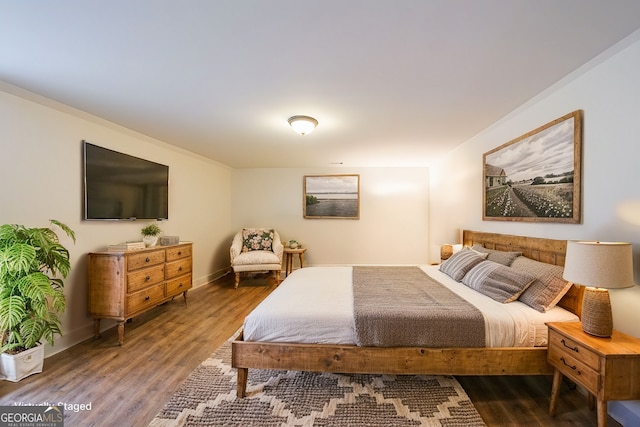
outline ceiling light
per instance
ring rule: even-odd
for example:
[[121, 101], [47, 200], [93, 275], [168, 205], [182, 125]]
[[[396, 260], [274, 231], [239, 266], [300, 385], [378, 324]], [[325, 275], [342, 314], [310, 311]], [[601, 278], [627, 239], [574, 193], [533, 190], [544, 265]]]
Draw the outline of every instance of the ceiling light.
[[302, 115], [296, 115], [288, 118], [288, 123], [290, 124], [294, 131], [302, 135], [305, 135], [312, 132], [318, 124], [317, 120], [311, 117]]

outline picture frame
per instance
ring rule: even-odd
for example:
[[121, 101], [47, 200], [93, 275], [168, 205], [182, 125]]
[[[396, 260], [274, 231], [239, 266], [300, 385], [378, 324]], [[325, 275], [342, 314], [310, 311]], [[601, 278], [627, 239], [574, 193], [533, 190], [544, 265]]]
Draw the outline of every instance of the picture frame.
[[303, 178], [303, 218], [308, 219], [359, 219], [360, 215], [360, 176], [357, 174], [338, 174], [336, 175], [305, 175]]
[[582, 112], [578, 109], [483, 154], [483, 220], [504, 221], [571, 223], [581, 223], [582, 219], [581, 205], [582, 159]]

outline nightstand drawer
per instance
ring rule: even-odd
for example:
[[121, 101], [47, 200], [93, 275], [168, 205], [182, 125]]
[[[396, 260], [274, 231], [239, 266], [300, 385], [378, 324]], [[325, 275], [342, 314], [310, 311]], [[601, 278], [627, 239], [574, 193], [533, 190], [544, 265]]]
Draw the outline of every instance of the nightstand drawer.
[[599, 370], [599, 355], [573, 340], [556, 332], [557, 331], [550, 330], [549, 337], [549, 346], [556, 346], [564, 353], [569, 355], [584, 364], [597, 371]]
[[558, 369], [566, 376], [585, 387], [591, 392], [596, 394], [598, 389], [598, 371], [593, 369], [589, 366], [578, 359], [565, 348], [552, 344], [548, 349], [548, 362]]

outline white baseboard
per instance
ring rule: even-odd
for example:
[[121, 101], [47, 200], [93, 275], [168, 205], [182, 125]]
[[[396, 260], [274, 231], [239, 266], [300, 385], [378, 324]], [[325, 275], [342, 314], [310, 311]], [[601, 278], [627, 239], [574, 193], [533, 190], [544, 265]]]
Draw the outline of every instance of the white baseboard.
[[635, 400], [631, 401], [608, 401], [608, 412], [611, 417], [624, 426], [640, 426], [640, 400]]

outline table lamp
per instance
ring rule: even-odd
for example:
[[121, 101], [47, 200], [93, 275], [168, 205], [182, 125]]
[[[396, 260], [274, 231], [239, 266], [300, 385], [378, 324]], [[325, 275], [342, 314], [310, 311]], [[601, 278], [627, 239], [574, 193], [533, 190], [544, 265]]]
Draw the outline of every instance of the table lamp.
[[566, 280], [586, 287], [583, 299], [582, 313], [581, 318], [583, 331], [591, 335], [602, 337], [611, 337], [613, 329], [613, 325], [611, 307], [608, 289], [633, 287], [633, 272], [632, 244], [623, 242], [573, 241], [568, 240], [563, 277]]

